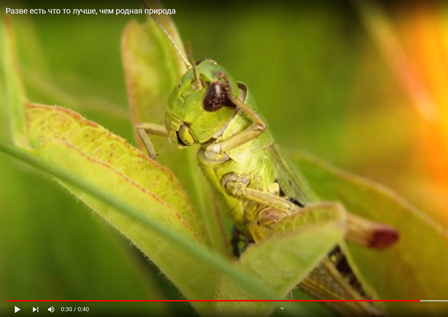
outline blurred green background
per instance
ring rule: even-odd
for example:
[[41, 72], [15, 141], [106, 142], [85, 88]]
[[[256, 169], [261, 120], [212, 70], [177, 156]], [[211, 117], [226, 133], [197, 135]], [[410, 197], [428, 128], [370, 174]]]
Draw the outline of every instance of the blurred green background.
[[[433, 84], [447, 78], [448, 45], [447, 8], [443, 3], [415, 4], [405, 8], [389, 3], [377, 20], [369, 9], [363, 14], [347, 0], [292, 5], [288, 2], [263, 3], [239, 5], [231, 2], [200, 2], [162, 1], [165, 8], [177, 9], [173, 18], [184, 41], [190, 41], [195, 59], [211, 57], [230, 71], [235, 78], [248, 84], [280, 145], [286, 148], [306, 150], [342, 168], [386, 185], [435, 218], [446, 223], [448, 218], [444, 212], [445, 193], [448, 188], [447, 169], [447, 97]], [[13, 311], [9, 299], [180, 299], [181, 295], [157, 269], [111, 227], [45, 175], [0, 154], [0, 314]], [[30, 101], [71, 108], [134, 143], [133, 134], [127, 110], [128, 103], [120, 53], [120, 42], [123, 29], [130, 19], [145, 20], [145, 16], [107, 15], [46, 15], [13, 16], [21, 73]], [[11, 2], [2, 7], [21, 8], [140, 8], [139, 2], [122, 4], [115, 2], [70, 5], [46, 2], [31, 6], [25, 2]], [[114, 303], [113, 309], [127, 311], [192, 311], [188, 304], [132, 304]], [[436, 115], [430, 120], [422, 116], [413, 94], [416, 90], [428, 97]], [[5, 100], [2, 73], [0, 89], [0, 137], [8, 138], [8, 122], [4, 108]], [[384, 26], [381, 21], [386, 21], [393, 32], [386, 31], [387, 42], [375, 38]], [[370, 18], [375, 22], [370, 29], [365, 27]], [[99, 311], [106, 306], [88, 304]], [[405, 80], [413, 77], [413, 87]], [[22, 304], [28, 311], [33, 304]], [[389, 48], [397, 43], [399, 50]], [[39, 305], [44, 309], [51, 305]]]

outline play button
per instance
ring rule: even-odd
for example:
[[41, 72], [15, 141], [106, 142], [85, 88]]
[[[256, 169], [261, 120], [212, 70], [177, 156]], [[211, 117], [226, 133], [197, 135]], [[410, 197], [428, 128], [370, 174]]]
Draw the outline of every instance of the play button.
[[21, 310], [21, 309], [16, 306], [14, 308], [14, 313], [16, 313]]

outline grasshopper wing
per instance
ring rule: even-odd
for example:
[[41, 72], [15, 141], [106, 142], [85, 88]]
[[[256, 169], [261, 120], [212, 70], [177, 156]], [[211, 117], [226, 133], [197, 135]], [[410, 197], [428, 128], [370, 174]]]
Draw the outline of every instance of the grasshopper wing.
[[301, 174], [300, 170], [287, 161], [286, 157], [280, 153], [278, 148], [275, 144], [271, 144], [267, 149], [274, 163], [274, 169], [276, 177], [282, 191], [289, 200], [298, 206], [303, 207], [311, 203], [319, 202], [317, 197]]

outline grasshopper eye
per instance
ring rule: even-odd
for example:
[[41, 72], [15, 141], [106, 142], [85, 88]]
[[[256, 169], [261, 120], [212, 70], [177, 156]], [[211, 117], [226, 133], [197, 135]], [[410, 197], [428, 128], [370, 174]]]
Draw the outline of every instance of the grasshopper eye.
[[214, 112], [222, 108], [223, 106], [232, 104], [228, 97], [223, 83], [219, 82], [215, 82], [209, 86], [203, 100], [203, 107], [205, 111], [210, 112]]

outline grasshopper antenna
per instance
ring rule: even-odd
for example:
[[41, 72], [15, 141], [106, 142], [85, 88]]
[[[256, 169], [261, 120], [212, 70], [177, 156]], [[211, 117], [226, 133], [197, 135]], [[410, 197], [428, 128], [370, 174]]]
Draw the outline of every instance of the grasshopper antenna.
[[192, 52], [191, 46], [189, 42], [188, 42], [186, 43], [185, 44], [185, 48], [187, 52], [187, 56], [191, 63], [193, 70], [195, 81], [195, 89], [198, 90], [202, 89], [202, 84], [199, 78], [197, 71], [196, 64], [193, 57]]
[[[170, 41], [174, 47], [176, 51], [181, 58], [188, 69], [192, 68], [192, 64], [190, 64], [186, 58], [185, 58], [177, 45], [174, 40], [161, 23], [153, 14], [149, 14], [162, 30]], [[149, 11], [150, 9], [144, 0], [141, 0], [142, 5]]]

